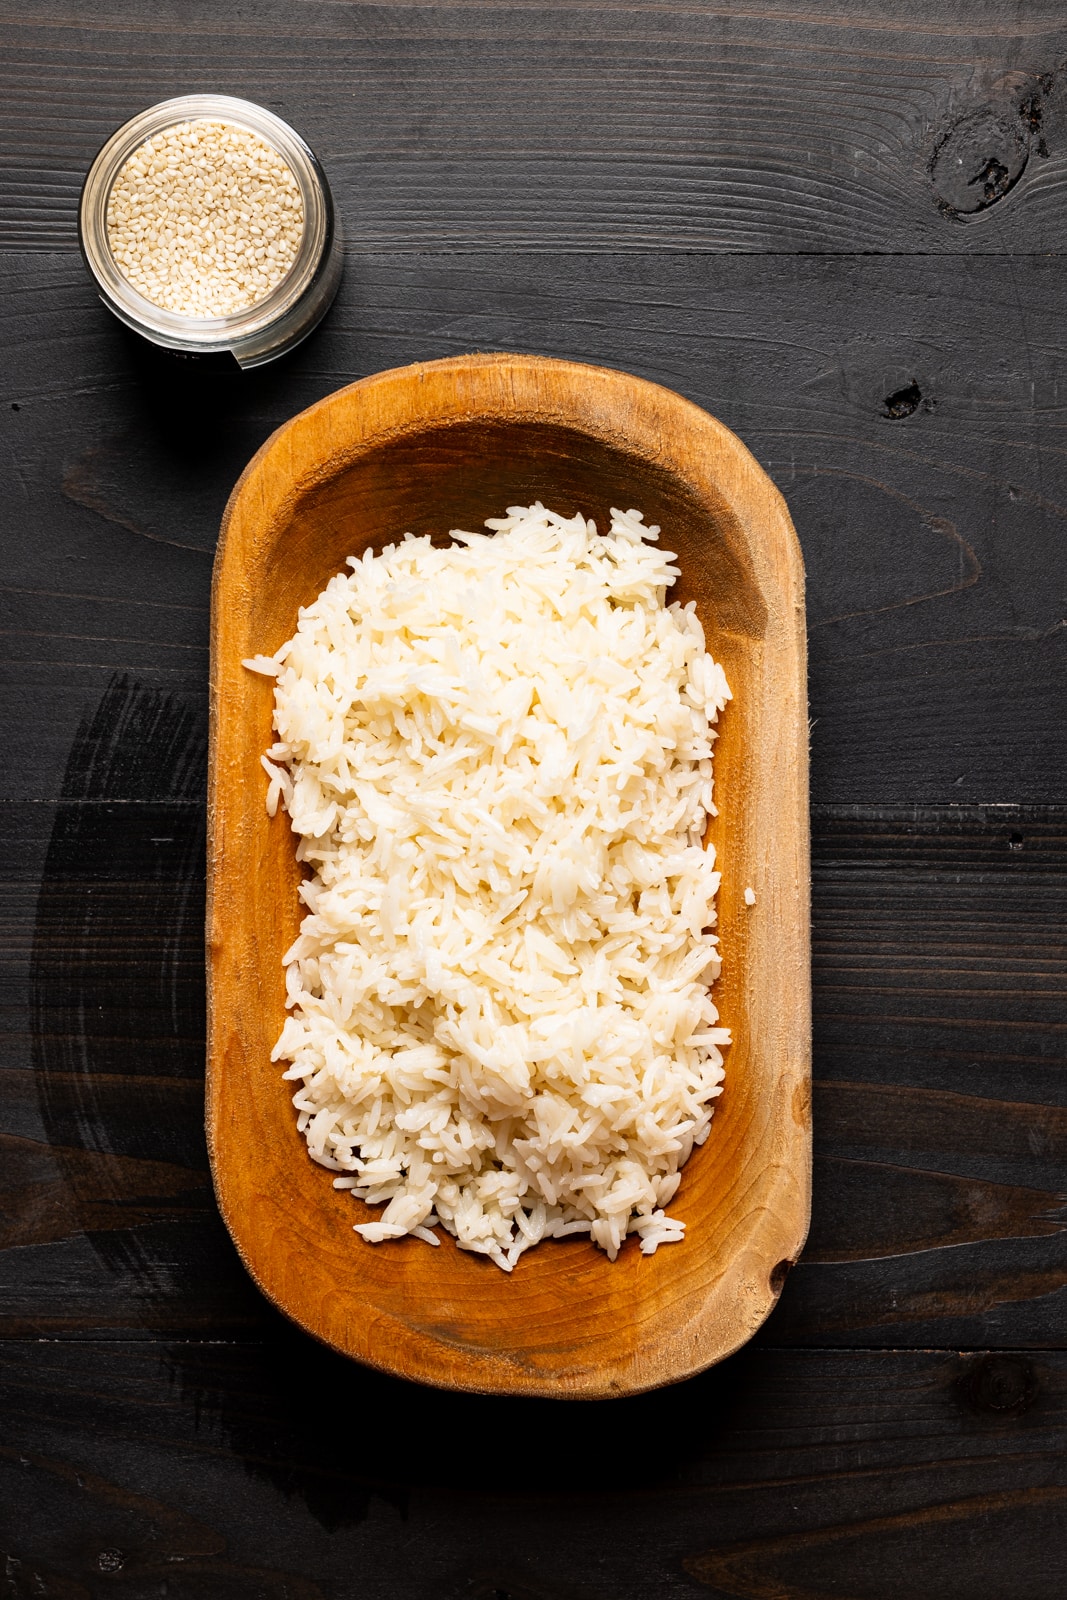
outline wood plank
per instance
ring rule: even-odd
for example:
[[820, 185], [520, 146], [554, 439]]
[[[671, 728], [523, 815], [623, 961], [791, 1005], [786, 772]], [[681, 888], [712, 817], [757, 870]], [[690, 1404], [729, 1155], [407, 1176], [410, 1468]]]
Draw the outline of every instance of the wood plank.
[[566, 0], [553, 6], [469, 3], [286, 4], [284, 0], [183, 0], [146, 9], [135, 0], [58, 9], [50, 0], [4, 0], [0, 78], [4, 128], [3, 212], [9, 245], [74, 250], [78, 190], [94, 152], [116, 126], [151, 102], [182, 93], [219, 89], [261, 102], [290, 120], [319, 151], [335, 189], [353, 250], [572, 248], [601, 250], [1049, 252], [1065, 249], [1067, 223], [1061, 197], [1067, 164], [1066, 22], [1057, 0], [1036, 0], [1010, 14], [998, 1], [920, 8], [906, 0], [765, 0], [761, 5], [640, 0]]
[[[765, 1334], [775, 1344], [1063, 1345], [1067, 1263], [1063, 1176], [1067, 1139], [1063, 1062], [1067, 813], [1035, 812], [954, 808], [860, 812], [815, 811], [813, 905], [816, 1172], [812, 1237]], [[256, 1325], [263, 1311], [221, 1228], [210, 1191], [202, 1134], [203, 994], [201, 811], [197, 801], [108, 801], [108, 771], [165, 789], [183, 768], [180, 717], [144, 748], [171, 753], [159, 766], [131, 767], [128, 747], [161, 703], [153, 692], [133, 711], [128, 689], [114, 694], [100, 727], [127, 729], [93, 760], [91, 738], [78, 747], [65, 803], [5, 808], [6, 866], [1, 976], [7, 1069], [0, 1074], [0, 1118], [11, 1175], [0, 1198], [7, 1247], [0, 1255], [0, 1329], [9, 1334], [233, 1333]]]
[[[907, 261], [899, 258], [591, 257], [548, 252], [505, 260], [490, 256], [362, 258], [347, 275], [339, 304], [319, 334], [279, 368], [244, 374], [158, 358], [106, 317], [73, 259], [29, 256], [0, 260], [0, 341], [5, 369], [0, 435], [14, 484], [5, 573], [6, 645], [14, 664], [2, 732], [11, 742], [30, 724], [36, 737], [3, 775], [2, 795], [53, 800], [80, 723], [91, 717], [117, 671], [172, 697], [204, 730], [209, 566], [222, 507], [240, 468], [276, 424], [346, 381], [380, 368], [468, 349], [526, 349], [615, 365], [679, 389], [738, 431], [787, 496], [807, 562], [813, 797], [817, 804], [1053, 803], [1063, 798], [1062, 745], [1051, 736], [1067, 699], [1067, 632], [1058, 584], [1067, 507], [1067, 454], [1063, 451], [1063, 329], [1067, 292], [1058, 260]], [[922, 396], [909, 415], [889, 415], [891, 398], [914, 384]]]
[[[555, 1403], [458, 1397], [380, 1378], [274, 1323], [259, 1344], [6, 1344], [0, 1351], [0, 1384], [7, 1427], [0, 1474], [9, 1591], [16, 1596], [175, 1596], [313, 1600], [356, 1595], [372, 1600], [625, 1600], [712, 1595], [751, 1600], [847, 1593], [851, 1600], [892, 1600], [921, 1584], [944, 1600], [1058, 1600], [1067, 1577], [1062, 1529], [1067, 1356], [750, 1350], [703, 1377], [647, 1397], [568, 1409]], [[501, 1440], [500, 1449], [427, 1448], [421, 1441]]]

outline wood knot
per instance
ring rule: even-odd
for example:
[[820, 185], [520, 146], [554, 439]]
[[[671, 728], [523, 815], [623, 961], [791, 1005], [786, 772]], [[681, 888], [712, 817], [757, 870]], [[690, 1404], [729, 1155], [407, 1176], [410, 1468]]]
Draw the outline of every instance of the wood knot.
[[[923, 394], [915, 380], [884, 398], [882, 416], [895, 420], [913, 415], [923, 401]], [[927, 402], [928, 410], [931, 402]]]
[[958, 1387], [965, 1400], [977, 1411], [1003, 1416], [1019, 1415], [1028, 1410], [1036, 1398], [1039, 1387], [1033, 1366], [1022, 1357], [1004, 1354], [990, 1354], [970, 1363], [958, 1381]]
[[930, 165], [930, 178], [940, 203], [949, 213], [958, 215], [973, 214], [988, 208], [1008, 194], [1022, 175], [1028, 162], [1032, 134], [1028, 119], [1016, 108], [999, 110], [992, 107], [984, 107], [965, 116], [946, 132], [935, 149]]
[[1022, 177], [1032, 156], [1048, 158], [1049, 141], [1055, 130], [1062, 134], [1064, 77], [1063, 69], [1037, 76], [1008, 75], [1000, 85], [1003, 97], [963, 113], [937, 140], [929, 160], [929, 175], [940, 209], [950, 216], [981, 213], [1004, 198]]

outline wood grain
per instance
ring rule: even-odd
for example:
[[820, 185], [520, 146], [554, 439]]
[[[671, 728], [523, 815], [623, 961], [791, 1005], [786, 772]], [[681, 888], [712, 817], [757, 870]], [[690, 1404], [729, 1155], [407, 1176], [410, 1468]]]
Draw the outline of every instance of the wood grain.
[[[0, 796], [53, 800], [82, 717], [92, 717], [116, 671], [177, 697], [206, 739], [207, 599], [218, 521], [236, 476], [274, 426], [352, 378], [403, 363], [473, 350], [519, 349], [623, 368], [683, 393], [737, 432], [787, 497], [807, 568], [813, 801], [866, 806], [1063, 802], [1062, 744], [1052, 734], [1067, 696], [1067, 632], [1060, 577], [1067, 508], [1061, 328], [1067, 315], [1067, 283], [1058, 261], [839, 258], [579, 257], [548, 253], [513, 257], [368, 259], [353, 266], [326, 326], [281, 369], [252, 373], [164, 365], [126, 336], [94, 299], [75, 260], [25, 256], [0, 263], [4, 379], [0, 435], [14, 495], [1, 597], [13, 688], [0, 707], [0, 735], [14, 742], [27, 721], [38, 731], [23, 758], [0, 773]], [[909, 416], [887, 417], [887, 398], [916, 380], [924, 398]]]
[[[275, 1324], [258, 1343], [59, 1345], [9, 1342], [0, 1351], [0, 1397], [7, 1425], [0, 1463], [0, 1519], [6, 1522], [9, 1591], [19, 1600], [39, 1595], [148, 1600], [163, 1589], [182, 1600], [358, 1600], [630, 1600], [847, 1594], [851, 1600], [884, 1600], [914, 1593], [919, 1572], [948, 1600], [972, 1600], [996, 1583], [997, 1600], [1031, 1600], [1060, 1594], [1067, 1579], [1062, 1528], [1067, 1361], [1064, 1355], [749, 1350], [682, 1387], [572, 1411], [549, 1402], [449, 1395], [383, 1378]], [[500, 1465], [507, 1446], [466, 1452], [461, 1471], [449, 1453], [412, 1448], [412, 1439], [471, 1437], [521, 1441], [522, 1467]], [[330, 1393], [332, 1426], [324, 1427], [308, 1396]], [[592, 1472], [586, 1439], [594, 1429], [601, 1448]]]
[[[485, 355], [398, 369], [342, 390], [294, 419], [269, 440], [239, 480], [223, 520], [213, 586], [208, 851], [208, 1141], [220, 1210], [256, 1283], [306, 1330], [375, 1367], [440, 1385], [489, 1392], [594, 1396], [635, 1392], [690, 1375], [736, 1349], [766, 1317], [807, 1233], [810, 1172], [810, 1021], [807, 748], [802, 564], [783, 501], [736, 437], [675, 394], [617, 372], [529, 357]], [[615, 1264], [580, 1237], [530, 1254], [509, 1278], [444, 1239], [432, 1254], [411, 1240], [381, 1250], [352, 1239], [353, 1201], [299, 1153], [289, 1096], [267, 1063], [285, 1015], [281, 960], [298, 927], [298, 868], [286, 819], [266, 819], [256, 771], [272, 736], [273, 691], [268, 681], [250, 684], [242, 659], [275, 651], [292, 632], [298, 612], [350, 558], [395, 538], [401, 529], [437, 534], [483, 521], [487, 509], [538, 500], [583, 511], [605, 527], [611, 503], [636, 504], [669, 530], [681, 572], [676, 597], [693, 601], [736, 697], [715, 745], [720, 814], [708, 827], [725, 880], [716, 905], [725, 966], [715, 1000], [734, 1039], [713, 1138], [691, 1157], [674, 1210], [688, 1224], [685, 1243], [645, 1259], [630, 1245]], [[755, 887], [757, 906], [744, 905], [746, 884]]]
[[[7, 626], [18, 631], [8, 738], [31, 719], [37, 733], [25, 766], [8, 766], [4, 785], [41, 804], [8, 813], [7, 893], [9, 1058], [27, 1075], [7, 1106], [11, 1132], [56, 1146], [59, 1169], [84, 1146], [148, 1156], [122, 1095], [144, 1070], [167, 1151], [205, 1170], [193, 1105], [203, 1052], [197, 839], [206, 729], [202, 691], [208, 573], [216, 520], [237, 467], [297, 397], [310, 402], [342, 377], [349, 349], [368, 367], [458, 343], [513, 341], [628, 363], [689, 391], [745, 432], [788, 490], [807, 557], [812, 632], [816, 1070], [820, 1085], [862, 1085], [888, 1096], [884, 1147], [839, 1129], [834, 1099], [820, 1087], [815, 1225], [823, 1259], [794, 1271], [773, 1331], [777, 1339], [854, 1342], [1051, 1344], [1061, 1342], [1065, 1236], [1031, 1231], [1064, 1186], [1055, 1164], [1002, 1153], [1006, 1125], [1041, 1149], [1044, 1107], [1062, 1102], [1064, 838], [1062, 810], [1047, 806], [829, 805], [865, 797], [1051, 799], [1061, 792], [1062, 744], [1046, 732], [1067, 685], [1057, 589], [1039, 578], [1058, 569], [1064, 493], [1054, 332], [1065, 308], [1057, 264], [879, 262], [590, 263], [549, 257], [499, 264], [393, 260], [347, 284], [337, 319], [285, 374], [259, 374], [247, 387], [220, 373], [161, 372], [95, 309], [73, 265], [13, 263], [3, 309], [11, 402], [0, 414], [20, 493], [8, 560]], [[67, 1240], [7, 1252], [3, 1325], [65, 1333], [248, 1327], [257, 1314], [201, 1189], [181, 1215], [161, 1194], [155, 1221], [83, 1231], [84, 1179], [72, 1173]], [[981, 580], [958, 592], [848, 618], [866, 587], [903, 602], [916, 571], [943, 589], [942, 534], [923, 546], [924, 521], [947, 513], [981, 561]], [[971, 1185], [954, 1214], [969, 1243], [906, 1249], [905, 1222], [918, 1211], [931, 1229], [959, 1188], [920, 1189], [922, 1163]], [[1025, 1229], [1020, 1240], [987, 1238], [987, 1181], [1039, 1192], [996, 1226]], [[886, 419], [885, 398], [915, 373], [935, 406]], [[95, 1216], [123, 1220], [101, 1156]], [[847, 448], [866, 499], [843, 499], [838, 463]], [[852, 1237], [840, 1230], [838, 1173], [849, 1174]], [[944, 1122], [918, 1121], [914, 1090], [930, 1091]], [[74, 393], [62, 377], [72, 351], [87, 379]], [[48, 1122], [41, 1124], [33, 1083], [48, 1092]], [[32, 972], [40, 1010], [31, 1018], [24, 996]]]
[[[1067, 1017], [1067, 961], [1061, 936], [1067, 905], [1067, 836], [1062, 813], [1021, 808], [816, 811], [812, 820], [816, 1177], [811, 1244], [789, 1279], [768, 1335], [778, 1343], [1047, 1346], [1061, 1345], [1067, 1282], [1067, 1231], [1062, 1230], [1064, 1086], [1060, 1040]], [[0, 809], [4, 835], [13, 843], [4, 878], [0, 986], [4, 1041], [0, 1129], [32, 1144], [33, 1192], [14, 1181], [0, 1197], [10, 1247], [0, 1255], [0, 1333], [111, 1337], [153, 1329], [173, 1337], [208, 1329], [227, 1338], [257, 1325], [263, 1312], [221, 1228], [210, 1193], [201, 1119], [204, 1038], [202, 813], [199, 801], [89, 803], [72, 795], [60, 805]], [[137, 752], [137, 729], [162, 714], [158, 691], [128, 687], [87, 723], [72, 755], [70, 789], [147, 786], [165, 794], [175, 772], [151, 752], [181, 747], [164, 739]], [[50, 1243], [38, 1231], [43, 1206], [54, 1220]], [[103, 726], [126, 728], [119, 740], [102, 739]], [[146, 703], [131, 715], [129, 694]]]
[[[898, 0], [573, 0], [542, 4], [123, 0], [0, 0], [0, 238], [26, 250], [0, 256], [0, 465], [4, 487], [3, 697], [0, 829], [0, 1129], [4, 1134], [0, 1306], [5, 1379], [0, 1536], [11, 1595], [178, 1600], [679, 1600], [704, 1594], [910, 1600], [923, 1585], [950, 1600], [1059, 1600], [1065, 1591], [1061, 1506], [1067, 1233], [1045, 1231], [1062, 1216], [1067, 864], [1062, 719], [1067, 687], [1063, 594], [1063, 269], [1065, 148], [1063, 4]], [[209, 569], [219, 517], [237, 472], [277, 424], [343, 383], [383, 368], [469, 350], [518, 349], [618, 366], [682, 392], [738, 432], [787, 496], [807, 563], [812, 739], [816, 1175], [812, 1241], [763, 1334], [743, 1355], [678, 1388], [592, 1408], [609, 1443], [605, 1480], [533, 1492], [535, 1471], [584, 1459], [552, 1403], [452, 1396], [383, 1379], [283, 1328], [247, 1280], [212, 1203], [199, 1110], [203, 1074], [202, 808]], [[324, 155], [349, 228], [348, 274], [332, 318], [291, 361], [257, 375], [161, 366], [110, 323], [76, 258], [73, 223], [80, 178], [103, 136], [150, 99], [198, 88], [247, 94], [293, 120]], [[463, 1485], [405, 1448], [425, 1430], [494, 1440], [494, 1481]], [[323, 1430], [305, 1397], [311, 1381], [339, 1394], [341, 1428]], [[366, 1419], [392, 1406], [401, 1425], [375, 1434]]]
[[75, 250], [74, 214], [80, 183], [96, 150], [118, 125], [150, 103], [176, 94], [215, 90], [259, 101], [295, 124], [324, 160], [352, 250], [524, 249], [1002, 253], [1064, 251], [1067, 237], [1063, 199], [1067, 170], [1067, 24], [1057, 0], [1040, 0], [1010, 14], [997, 0], [926, 9], [903, 0], [677, 3], [673, 0], [562, 0], [558, 4], [285, 2], [280, 0], [165, 0], [150, 12], [136, 0], [57, 10], [48, 0], [5, 0], [0, 99], [4, 109], [3, 236], [9, 246]]

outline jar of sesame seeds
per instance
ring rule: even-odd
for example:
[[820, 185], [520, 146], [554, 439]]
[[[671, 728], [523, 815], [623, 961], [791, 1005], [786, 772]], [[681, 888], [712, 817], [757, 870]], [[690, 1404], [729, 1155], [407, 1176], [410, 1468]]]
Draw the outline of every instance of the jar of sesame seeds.
[[191, 95], [159, 103], [124, 124], [105, 144], [91, 166], [80, 198], [79, 233], [83, 253], [105, 305], [121, 320], [153, 343], [189, 354], [230, 352], [243, 368], [274, 360], [305, 338], [319, 322], [337, 293], [342, 263], [340, 230], [327, 181], [315, 154], [283, 120], [251, 102], [219, 95]]

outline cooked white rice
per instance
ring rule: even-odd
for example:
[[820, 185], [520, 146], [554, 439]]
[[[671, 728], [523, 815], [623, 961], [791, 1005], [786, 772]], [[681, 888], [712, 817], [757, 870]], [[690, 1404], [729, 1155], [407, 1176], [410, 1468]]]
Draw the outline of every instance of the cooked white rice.
[[615, 512], [607, 538], [580, 515], [567, 519], [537, 504], [486, 522], [490, 535], [454, 531], [446, 549], [410, 536], [333, 578], [277, 653], [244, 664], [276, 678], [275, 743], [265, 758], [270, 815], [283, 804], [312, 875], [299, 890], [308, 912], [285, 960], [289, 1015], [272, 1056], [287, 1061], [309, 1153], [361, 1199], [385, 1211], [355, 1229], [372, 1244], [409, 1233], [435, 1245], [438, 1224], [507, 1271], [540, 1239], [584, 1232], [613, 1259], [630, 1232], [646, 1254], [683, 1236], [684, 1224], [665, 1214], [693, 1146], [705, 1140], [723, 1076], [720, 1046], [729, 1041], [707, 990], [720, 968], [712, 907], [720, 876], [702, 842], [712, 803], [712, 724], [731, 694], [692, 607], [664, 604], [678, 570], [638, 511]]

